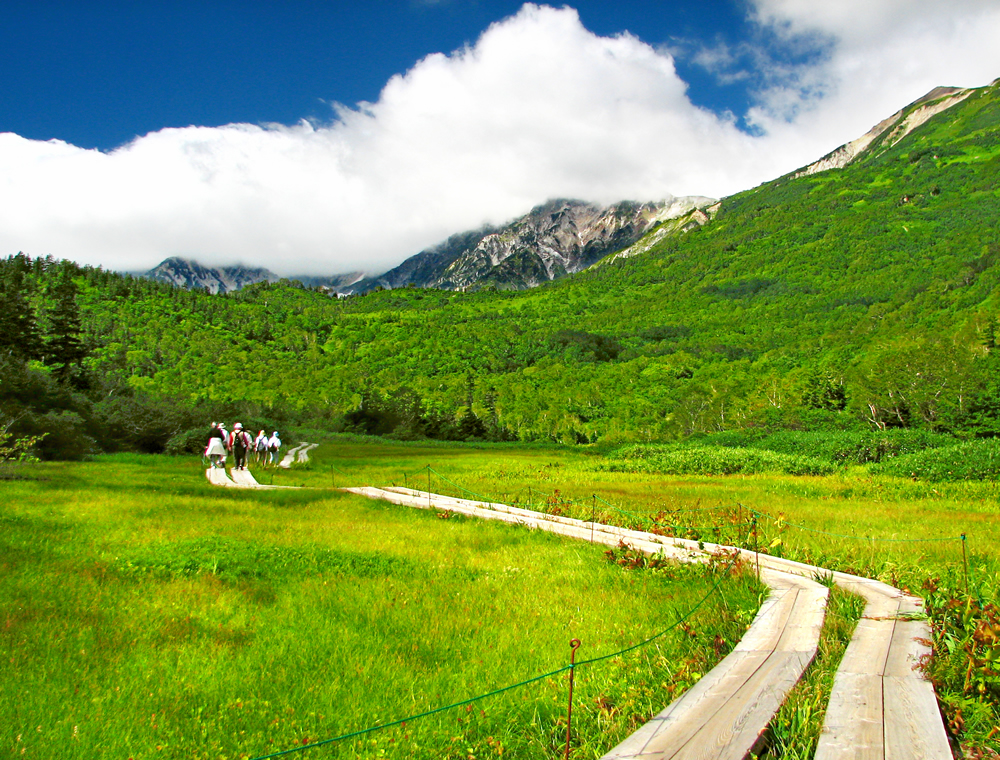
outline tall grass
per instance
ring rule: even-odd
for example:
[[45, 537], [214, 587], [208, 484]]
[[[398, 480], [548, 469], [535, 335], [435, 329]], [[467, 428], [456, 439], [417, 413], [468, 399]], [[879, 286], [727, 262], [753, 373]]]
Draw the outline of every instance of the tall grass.
[[[5, 483], [0, 513], [0, 660], [5, 664], [0, 686], [1, 741], [12, 756], [42, 758], [134, 757], [223, 758], [252, 757], [363, 729], [460, 701], [566, 666], [571, 637], [582, 640], [579, 661], [615, 652], [664, 631], [709, 593], [720, 579], [692, 566], [632, 572], [606, 561], [601, 548], [519, 528], [403, 508], [332, 491], [323, 462], [274, 477], [283, 484], [307, 482], [313, 489], [252, 492], [211, 488], [197, 462], [165, 457], [112, 456], [81, 464], [46, 463], [32, 471], [38, 479]], [[685, 624], [632, 653], [578, 668], [574, 728], [578, 756], [598, 756], [702, 674], [741, 637], [759, 602], [759, 590], [750, 576], [724, 583]], [[326, 757], [549, 757], [559, 752], [565, 735], [566, 673], [562, 672], [517, 689], [393, 728], [326, 747]], [[389, 471], [411, 462], [408, 448], [365, 450], [365, 465]], [[488, 461], [491, 452], [437, 449], [452, 460]]]
[[[970, 619], [942, 614], [934, 618], [937, 671], [932, 671], [951, 731], [969, 753], [1000, 751], [1000, 683], [964, 678], [969, 667], [991, 655], [973, 641], [990, 625], [1000, 587], [1000, 485], [995, 479], [937, 480], [892, 476], [894, 464], [880, 469], [863, 466], [846, 467], [829, 476], [791, 475], [771, 472], [717, 476], [636, 471], [622, 472], [601, 452], [584, 450], [479, 448], [457, 456], [456, 451], [414, 444], [397, 448], [390, 468], [381, 466], [364, 440], [343, 440], [317, 450], [319, 457], [309, 478], [336, 478], [338, 484], [404, 484], [454, 494], [527, 505], [540, 509], [639, 528], [658, 527], [663, 533], [734, 543], [829, 568], [876, 578], [930, 599], [930, 589], [947, 589], [941, 609], [973, 602]], [[944, 446], [922, 453], [906, 454], [898, 440], [898, 456], [881, 460], [904, 466], [910, 456], [933, 462], [951, 450]], [[976, 451], [988, 450], [990, 442], [975, 442]]]

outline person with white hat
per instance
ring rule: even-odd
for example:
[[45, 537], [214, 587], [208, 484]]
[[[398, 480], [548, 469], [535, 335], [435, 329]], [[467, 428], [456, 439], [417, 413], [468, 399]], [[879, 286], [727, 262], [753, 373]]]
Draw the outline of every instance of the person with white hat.
[[246, 470], [247, 451], [252, 447], [252, 437], [242, 427], [241, 423], [237, 422], [231, 435], [229, 441], [229, 447], [234, 455], [234, 469], [239, 470]]
[[281, 442], [278, 436], [278, 431], [273, 431], [268, 443], [269, 461], [272, 465], [276, 462], [278, 453], [281, 446]]

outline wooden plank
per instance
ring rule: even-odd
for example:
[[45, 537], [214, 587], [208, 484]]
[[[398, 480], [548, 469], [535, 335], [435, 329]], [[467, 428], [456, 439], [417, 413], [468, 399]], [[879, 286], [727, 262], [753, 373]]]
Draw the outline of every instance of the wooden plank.
[[881, 675], [860, 673], [837, 672], [814, 760], [884, 760], [883, 723], [882, 680]]
[[738, 650], [763, 650], [772, 651], [776, 648], [793, 612], [800, 588], [789, 585], [772, 586], [771, 594], [760, 609], [754, 623], [734, 649]]
[[799, 589], [799, 598], [797, 604], [799, 611], [794, 620], [789, 622], [777, 644], [776, 649], [784, 651], [793, 651], [809, 653], [811, 659], [815, 654], [824, 620], [829, 593], [829, 589], [816, 583], [812, 585]]
[[810, 656], [800, 652], [772, 652], [767, 659], [709, 720], [703, 722], [700, 728], [682, 744], [664, 743], [656, 748], [665, 750], [656, 754], [650, 752], [656, 743], [651, 741], [642, 757], [676, 760], [743, 760], [758, 743], [767, 726], [811, 660]]
[[231, 476], [234, 483], [239, 486], [246, 487], [258, 487], [259, 485], [249, 470], [239, 470], [233, 469], [231, 472]]
[[891, 619], [872, 619], [864, 617], [858, 621], [854, 633], [841, 661], [838, 672], [855, 673], [871, 673], [882, 675], [889, 652], [895, 621]]
[[931, 633], [927, 620], [918, 618], [907, 618], [906, 615], [917, 615], [922, 613], [922, 600], [907, 596], [902, 598], [884, 674], [890, 676], [923, 678], [918, 668], [922, 658], [931, 654], [930, 643]]
[[952, 756], [936, 699], [931, 684], [919, 678], [886, 676], [883, 680], [885, 760], [951, 760]]
[[234, 487], [236, 485], [233, 481], [229, 479], [224, 468], [209, 467], [206, 471], [206, 475], [210, 483], [214, 485]]
[[743, 650], [729, 655], [687, 692], [658, 715], [657, 731], [639, 748], [627, 748], [624, 743], [604, 756], [604, 760], [614, 758], [621, 760], [628, 758], [671, 758], [690, 741], [707, 723], [711, 723], [743, 685], [767, 662], [772, 652]]

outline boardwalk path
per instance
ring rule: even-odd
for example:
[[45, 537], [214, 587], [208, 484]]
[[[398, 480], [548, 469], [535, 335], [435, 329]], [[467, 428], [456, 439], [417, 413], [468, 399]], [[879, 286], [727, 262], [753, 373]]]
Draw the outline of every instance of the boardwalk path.
[[[914, 668], [921, 657], [929, 653], [927, 623], [919, 617], [922, 601], [880, 582], [739, 549], [761, 567], [761, 578], [772, 590], [743, 639], [731, 653], [692, 688], [605, 756], [603, 760], [719, 759], [743, 760], [755, 748], [769, 721], [815, 655], [828, 590], [811, 580], [822, 575], [866, 599], [865, 609], [836, 675], [816, 756], [816, 760], [946, 760], [952, 757], [932, 687]], [[438, 509], [517, 524], [610, 545], [624, 541], [647, 553], [660, 552], [683, 561], [699, 561], [708, 553], [733, 548], [695, 542], [534, 512], [501, 504], [464, 500], [403, 488], [353, 488], [344, 490], [409, 506]], [[249, 471], [234, 471], [232, 481], [222, 469], [211, 468], [205, 473], [213, 484], [234, 487], [267, 488], [256, 483]], [[307, 460], [313, 444], [303, 444], [289, 451], [281, 464]]]
[[[787, 694], [814, 657], [825, 608], [827, 589], [809, 579], [824, 575], [867, 600], [865, 611], [837, 672], [816, 756], [817, 760], [918, 760], [945, 760], [952, 757], [931, 685], [913, 667], [927, 651], [928, 628], [925, 621], [906, 615], [919, 612], [921, 601], [879, 582], [777, 558], [739, 550], [760, 563], [762, 580], [773, 590], [748, 631], [731, 654], [687, 692], [605, 756], [604, 760], [691, 758], [741, 760], [748, 757]], [[348, 491], [409, 506], [447, 510], [487, 519], [501, 520], [615, 546], [623, 539], [639, 550], [693, 561], [723, 547], [673, 538], [538, 513], [505, 505], [457, 499], [403, 488], [355, 488]]]
[[[275, 486], [263, 485], [257, 482], [250, 470], [240, 470], [232, 469], [228, 472], [223, 468], [209, 467], [206, 471], [206, 476], [210, 483], [221, 486], [245, 488], [284, 488], [288, 486]], [[278, 465], [283, 468], [290, 468], [294, 461], [305, 462], [309, 460], [308, 452], [317, 447], [319, 444], [302, 443], [288, 451]]]
[[307, 462], [309, 458], [308, 452], [317, 447], [320, 444], [301, 443], [301, 444], [289, 450], [282, 459], [279, 465], [283, 468], [290, 468], [294, 462]]

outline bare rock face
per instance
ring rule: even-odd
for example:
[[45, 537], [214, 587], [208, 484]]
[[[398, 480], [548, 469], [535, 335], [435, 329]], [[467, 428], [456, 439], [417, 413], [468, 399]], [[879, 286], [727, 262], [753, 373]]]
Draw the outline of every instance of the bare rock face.
[[606, 256], [633, 244], [654, 226], [664, 221], [680, 217], [715, 202], [707, 197], [669, 198], [653, 203], [622, 202], [609, 206], [564, 199], [549, 201], [502, 228], [489, 228], [453, 237], [440, 246], [418, 254], [390, 272], [365, 282], [357, 290], [370, 290], [378, 286], [389, 288], [409, 285], [455, 290], [492, 286], [504, 289], [527, 289], [587, 268]]
[[278, 281], [278, 276], [266, 269], [237, 266], [214, 268], [204, 266], [194, 261], [172, 256], [142, 275], [148, 278], [169, 283], [185, 289], [204, 289], [213, 294], [224, 293], [238, 290], [250, 284], [263, 281], [274, 282]]
[[794, 177], [809, 175], [831, 169], [844, 167], [865, 151], [877, 140], [885, 135], [879, 145], [885, 148], [889, 148], [933, 116], [957, 104], [973, 93], [972, 89], [945, 87], [938, 87], [927, 94], [876, 125], [864, 135], [842, 146], [796, 173]]

